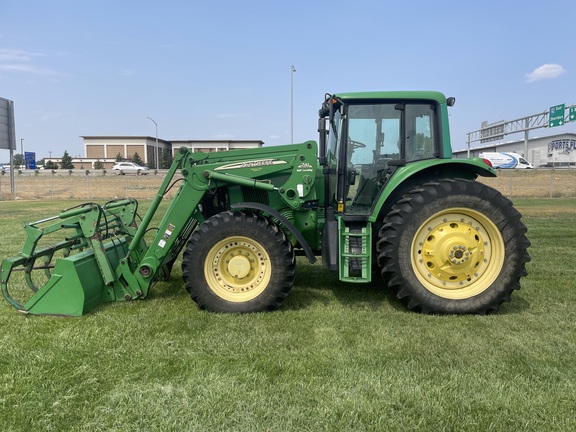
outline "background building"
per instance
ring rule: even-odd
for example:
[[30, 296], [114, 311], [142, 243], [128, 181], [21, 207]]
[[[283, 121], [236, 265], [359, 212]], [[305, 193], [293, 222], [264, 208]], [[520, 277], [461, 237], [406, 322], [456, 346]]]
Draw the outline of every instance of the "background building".
[[[526, 159], [535, 167], [563, 167], [576, 166], [576, 133], [565, 133], [543, 137], [536, 137], [528, 139], [528, 152], [524, 155], [524, 140], [485, 143], [470, 149], [470, 157], [478, 157], [481, 152], [513, 152], [521, 155]], [[453, 151], [454, 157], [461, 158], [466, 158], [468, 149]]]
[[[163, 155], [166, 151], [173, 157], [179, 147], [184, 146], [196, 151], [209, 152], [262, 147], [265, 142], [258, 140], [177, 140], [169, 141], [148, 136], [82, 136], [84, 143], [84, 157], [72, 157], [72, 162], [79, 168], [92, 168], [97, 161], [101, 162], [104, 168], [111, 168], [119, 156], [125, 160], [131, 160], [137, 152], [143, 164], [155, 168], [156, 152], [158, 150], [158, 158], [160, 167]], [[51, 158], [53, 162], [59, 163], [62, 158]]]

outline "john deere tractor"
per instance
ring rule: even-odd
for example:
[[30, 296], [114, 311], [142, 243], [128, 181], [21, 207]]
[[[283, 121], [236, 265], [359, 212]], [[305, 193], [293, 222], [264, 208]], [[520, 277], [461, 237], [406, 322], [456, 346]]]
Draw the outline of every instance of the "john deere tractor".
[[[205, 153], [179, 148], [169, 171], [141, 221], [137, 216], [138, 203], [134, 199], [115, 200], [102, 205], [89, 203], [62, 211], [59, 215], [25, 224], [26, 240], [20, 256], [2, 261], [1, 289], [8, 302], [25, 314], [79, 316], [105, 302], [144, 299], [155, 281], [169, 278], [173, 265], [182, 252], [183, 285], [200, 308], [211, 311], [243, 313], [278, 309], [294, 283], [297, 254], [303, 255], [313, 264], [320, 255], [324, 266], [338, 273], [341, 282], [370, 283], [376, 271], [383, 289], [389, 288], [408, 309], [424, 313], [483, 314], [496, 310], [519, 287], [529, 258], [525, 226], [511, 202], [497, 191], [475, 180], [480, 176], [497, 176], [489, 162], [481, 159], [452, 159], [447, 110], [455, 101], [437, 92], [370, 92], [327, 95], [319, 112], [319, 140], [296, 144], [244, 150]], [[168, 190], [179, 188], [167, 206], [159, 207]], [[162, 220], [153, 228], [151, 220]], [[24, 295], [23, 285], [31, 290]]]

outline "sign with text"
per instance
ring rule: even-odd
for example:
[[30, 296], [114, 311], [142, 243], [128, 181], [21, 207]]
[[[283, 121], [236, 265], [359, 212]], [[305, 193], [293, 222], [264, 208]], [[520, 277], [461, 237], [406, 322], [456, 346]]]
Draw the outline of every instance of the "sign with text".
[[572, 106], [569, 108], [569, 112], [568, 121], [576, 121], [576, 106]]
[[14, 121], [14, 110], [13, 101], [5, 99], [0, 97], [0, 149], [16, 150], [15, 130]]
[[565, 110], [565, 103], [560, 105], [552, 106], [549, 111], [549, 119], [548, 126], [551, 127], [561, 126], [564, 124]]
[[504, 138], [505, 130], [505, 120], [500, 121], [488, 124], [487, 121], [482, 122], [480, 132], [480, 142], [483, 143], [491, 141], [501, 140]]
[[24, 153], [25, 157], [25, 165], [26, 169], [36, 169], [36, 157], [35, 152], [26, 152]]

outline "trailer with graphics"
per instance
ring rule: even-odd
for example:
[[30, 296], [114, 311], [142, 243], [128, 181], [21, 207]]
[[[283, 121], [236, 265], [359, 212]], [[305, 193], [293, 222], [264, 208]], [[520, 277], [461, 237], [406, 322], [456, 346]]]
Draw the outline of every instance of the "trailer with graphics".
[[516, 153], [510, 152], [484, 152], [479, 154], [479, 157], [487, 160], [491, 163], [493, 168], [502, 169], [532, 169], [533, 167], [527, 160], [520, 155]]

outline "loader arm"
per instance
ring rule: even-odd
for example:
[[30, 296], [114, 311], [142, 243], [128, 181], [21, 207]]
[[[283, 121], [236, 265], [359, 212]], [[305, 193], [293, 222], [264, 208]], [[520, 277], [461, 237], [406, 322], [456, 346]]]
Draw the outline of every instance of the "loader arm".
[[[226, 205], [227, 209], [234, 205], [234, 190], [249, 190], [266, 195], [268, 200], [276, 202], [275, 206], [299, 209], [307, 202], [316, 202], [314, 185], [316, 148], [315, 143], [310, 142], [302, 145], [284, 146], [266, 151], [259, 150], [257, 159], [250, 161], [250, 154], [240, 153], [242, 159], [237, 159], [236, 152], [227, 152], [226, 156], [195, 153], [184, 147], [180, 149], [162, 185], [158, 191], [135, 235], [128, 247], [129, 251], [125, 259], [121, 260], [116, 272], [118, 282], [127, 292], [126, 299], [146, 297], [154, 281], [161, 277], [167, 278], [172, 264], [196, 227], [211, 215], [203, 207], [202, 203], [207, 192], [222, 189], [229, 191]], [[174, 176], [179, 169], [182, 176], [182, 182], [174, 198], [163, 216], [154, 237], [144, 253], [139, 253], [139, 245], [172, 181]], [[306, 243], [302, 237], [298, 237], [300, 243]], [[306, 245], [305, 250], [311, 249]]]

